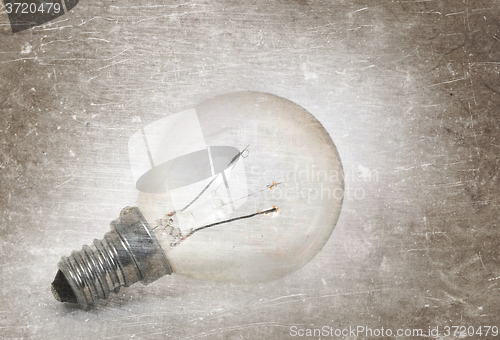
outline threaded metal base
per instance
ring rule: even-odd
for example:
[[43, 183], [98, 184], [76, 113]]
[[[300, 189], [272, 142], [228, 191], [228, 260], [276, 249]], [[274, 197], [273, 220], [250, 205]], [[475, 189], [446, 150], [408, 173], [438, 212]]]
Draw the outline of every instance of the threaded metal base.
[[81, 301], [83, 296], [84, 303], [79, 303], [84, 307], [94, 304], [100, 299], [107, 299], [111, 291], [118, 293], [121, 286], [126, 286], [124, 274], [118, 262], [118, 254], [116, 249], [110, 241], [106, 240], [111, 235], [106, 235], [103, 240], [94, 240], [94, 244], [90, 246], [84, 245], [81, 251], [75, 251], [68, 257], [62, 256], [59, 267], [72, 287], [78, 302]]
[[64, 276], [65, 281], [59, 278], [59, 272], [52, 285], [52, 290], [56, 299], [63, 302], [76, 302], [85, 308], [91, 305], [95, 305], [99, 299], [107, 299], [112, 291], [117, 293], [122, 285], [127, 287], [136, 282], [140, 281], [144, 284], [148, 284], [165, 275], [171, 274], [171, 270], [167, 259], [161, 247], [146, 221], [137, 208], [132, 208], [111, 223], [112, 230], [105, 234], [102, 240], [95, 240], [90, 247], [85, 245], [80, 251], [75, 251], [68, 257], [63, 256], [58, 265], [60, 271]]

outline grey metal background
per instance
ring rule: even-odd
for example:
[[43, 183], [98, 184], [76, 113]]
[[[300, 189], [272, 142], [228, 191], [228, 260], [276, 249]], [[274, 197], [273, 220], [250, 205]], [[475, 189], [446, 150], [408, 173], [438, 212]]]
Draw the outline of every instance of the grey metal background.
[[[422, 328], [461, 325], [499, 325], [500, 267], [498, 228], [500, 61], [499, 2], [491, 0], [374, 1], [159, 1], [84, 1], [56, 21], [12, 35], [6, 13], [0, 10], [0, 270], [0, 338], [53, 339], [184, 339], [256, 339], [291, 338], [289, 328], [323, 327]], [[345, 203], [336, 230], [322, 251], [304, 268], [278, 281], [250, 286], [198, 281], [173, 275], [146, 287], [139, 285], [124, 290], [97, 308], [85, 311], [56, 302], [49, 291], [59, 257], [103, 235], [122, 207], [134, 203], [136, 195], [128, 164], [127, 139], [140, 127], [138, 116], [147, 124], [168, 114], [187, 109], [212, 96], [236, 90], [266, 91], [283, 96], [306, 108], [324, 124], [338, 147], [347, 174]]]

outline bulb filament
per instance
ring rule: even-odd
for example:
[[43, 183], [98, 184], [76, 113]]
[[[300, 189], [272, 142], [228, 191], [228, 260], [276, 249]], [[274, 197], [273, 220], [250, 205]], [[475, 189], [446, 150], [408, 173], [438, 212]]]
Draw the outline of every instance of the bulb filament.
[[[258, 211], [254, 213], [212, 223], [191, 229], [185, 235], [178, 226], [183, 224], [179, 222], [188, 218], [192, 223], [198, 219], [198, 216], [195, 217], [195, 213], [199, 216], [201, 220], [220, 210], [224, 210], [225, 206], [230, 205], [234, 210], [234, 202], [273, 188], [282, 183], [280, 182], [274, 182], [262, 189], [232, 200], [230, 193], [226, 175], [223, 170], [215, 176], [199, 193], [197, 196], [181, 209], [177, 211], [171, 211], [162, 218], [151, 223], [153, 231], [161, 226], [163, 230], [172, 241], [169, 246], [174, 247], [178, 245], [183, 241], [198, 231], [219, 225], [239, 220], [246, 219], [256, 216], [273, 213], [278, 211], [278, 207], [273, 207], [262, 211]], [[193, 212], [188, 210], [213, 184], [216, 180], [221, 178], [219, 176], [223, 177], [221, 183], [213, 190], [215, 194], [223, 183], [228, 190], [229, 198], [229, 202], [224, 202], [220, 199], [212, 197], [196, 206]], [[240, 158], [245, 158], [249, 155], [248, 146], [234, 156], [227, 166], [228, 174], [232, 171]]]

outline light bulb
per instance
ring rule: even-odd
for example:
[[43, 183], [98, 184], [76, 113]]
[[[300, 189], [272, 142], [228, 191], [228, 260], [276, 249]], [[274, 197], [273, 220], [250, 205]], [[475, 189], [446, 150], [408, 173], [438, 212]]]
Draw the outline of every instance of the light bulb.
[[137, 207], [126, 207], [102, 240], [95, 240], [92, 245], [61, 259], [52, 290], [57, 300], [78, 303], [85, 308], [108, 296], [110, 292], [139, 281], [148, 284], [165, 275], [173, 273], [204, 279], [237, 282], [259, 282], [276, 279], [296, 270], [312, 259], [328, 240], [340, 214], [344, 185], [342, 167], [335, 145], [321, 123], [301, 107], [281, 97], [260, 92], [237, 92], [215, 97], [190, 110], [168, 116], [144, 127], [130, 138], [129, 149], [132, 173], [139, 191]]

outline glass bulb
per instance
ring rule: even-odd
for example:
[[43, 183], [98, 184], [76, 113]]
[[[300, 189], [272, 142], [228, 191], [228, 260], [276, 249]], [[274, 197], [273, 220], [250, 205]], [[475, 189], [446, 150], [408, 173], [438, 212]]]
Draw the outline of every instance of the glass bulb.
[[[285, 99], [271, 94], [254, 92], [237, 92], [215, 97], [190, 110], [168, 116], [144, 127], [130, 138], [129, 145], [131, 168], [139, 194], [133, 222], [145, 229], [153, 243], [158, 242], [166, 263], [149, 281], [145, 270], [136, 276], [146, 284], [160, 276], [172, 272], [196, 278], [237, 282], [259, 282], [276, 279], [296, 270], [312, 259], [329, 238], [340, 214], [344, 187], [342, 167], [338, 153], [328, 133], [317, 119], [301, 107]], [[59, 267], [72, 290], [77, 290], [73, 274], [61, 262]], [[104, 264], [102, 246], [94, 242], [94, 247], [85, 254], [99, 253], [93, 262]], [[56, 299], [58, 287], [62, 293], [62, 284], [55, 284]], [[123, 240], [127, 231], [121, 232], [117, 226], [118, 233]], [[143, 268], [152, 268], [149, 262]], [[158, 259], [158, 250], [153, 252]], [[107, 245], [115, 242], [109, 239]]]

